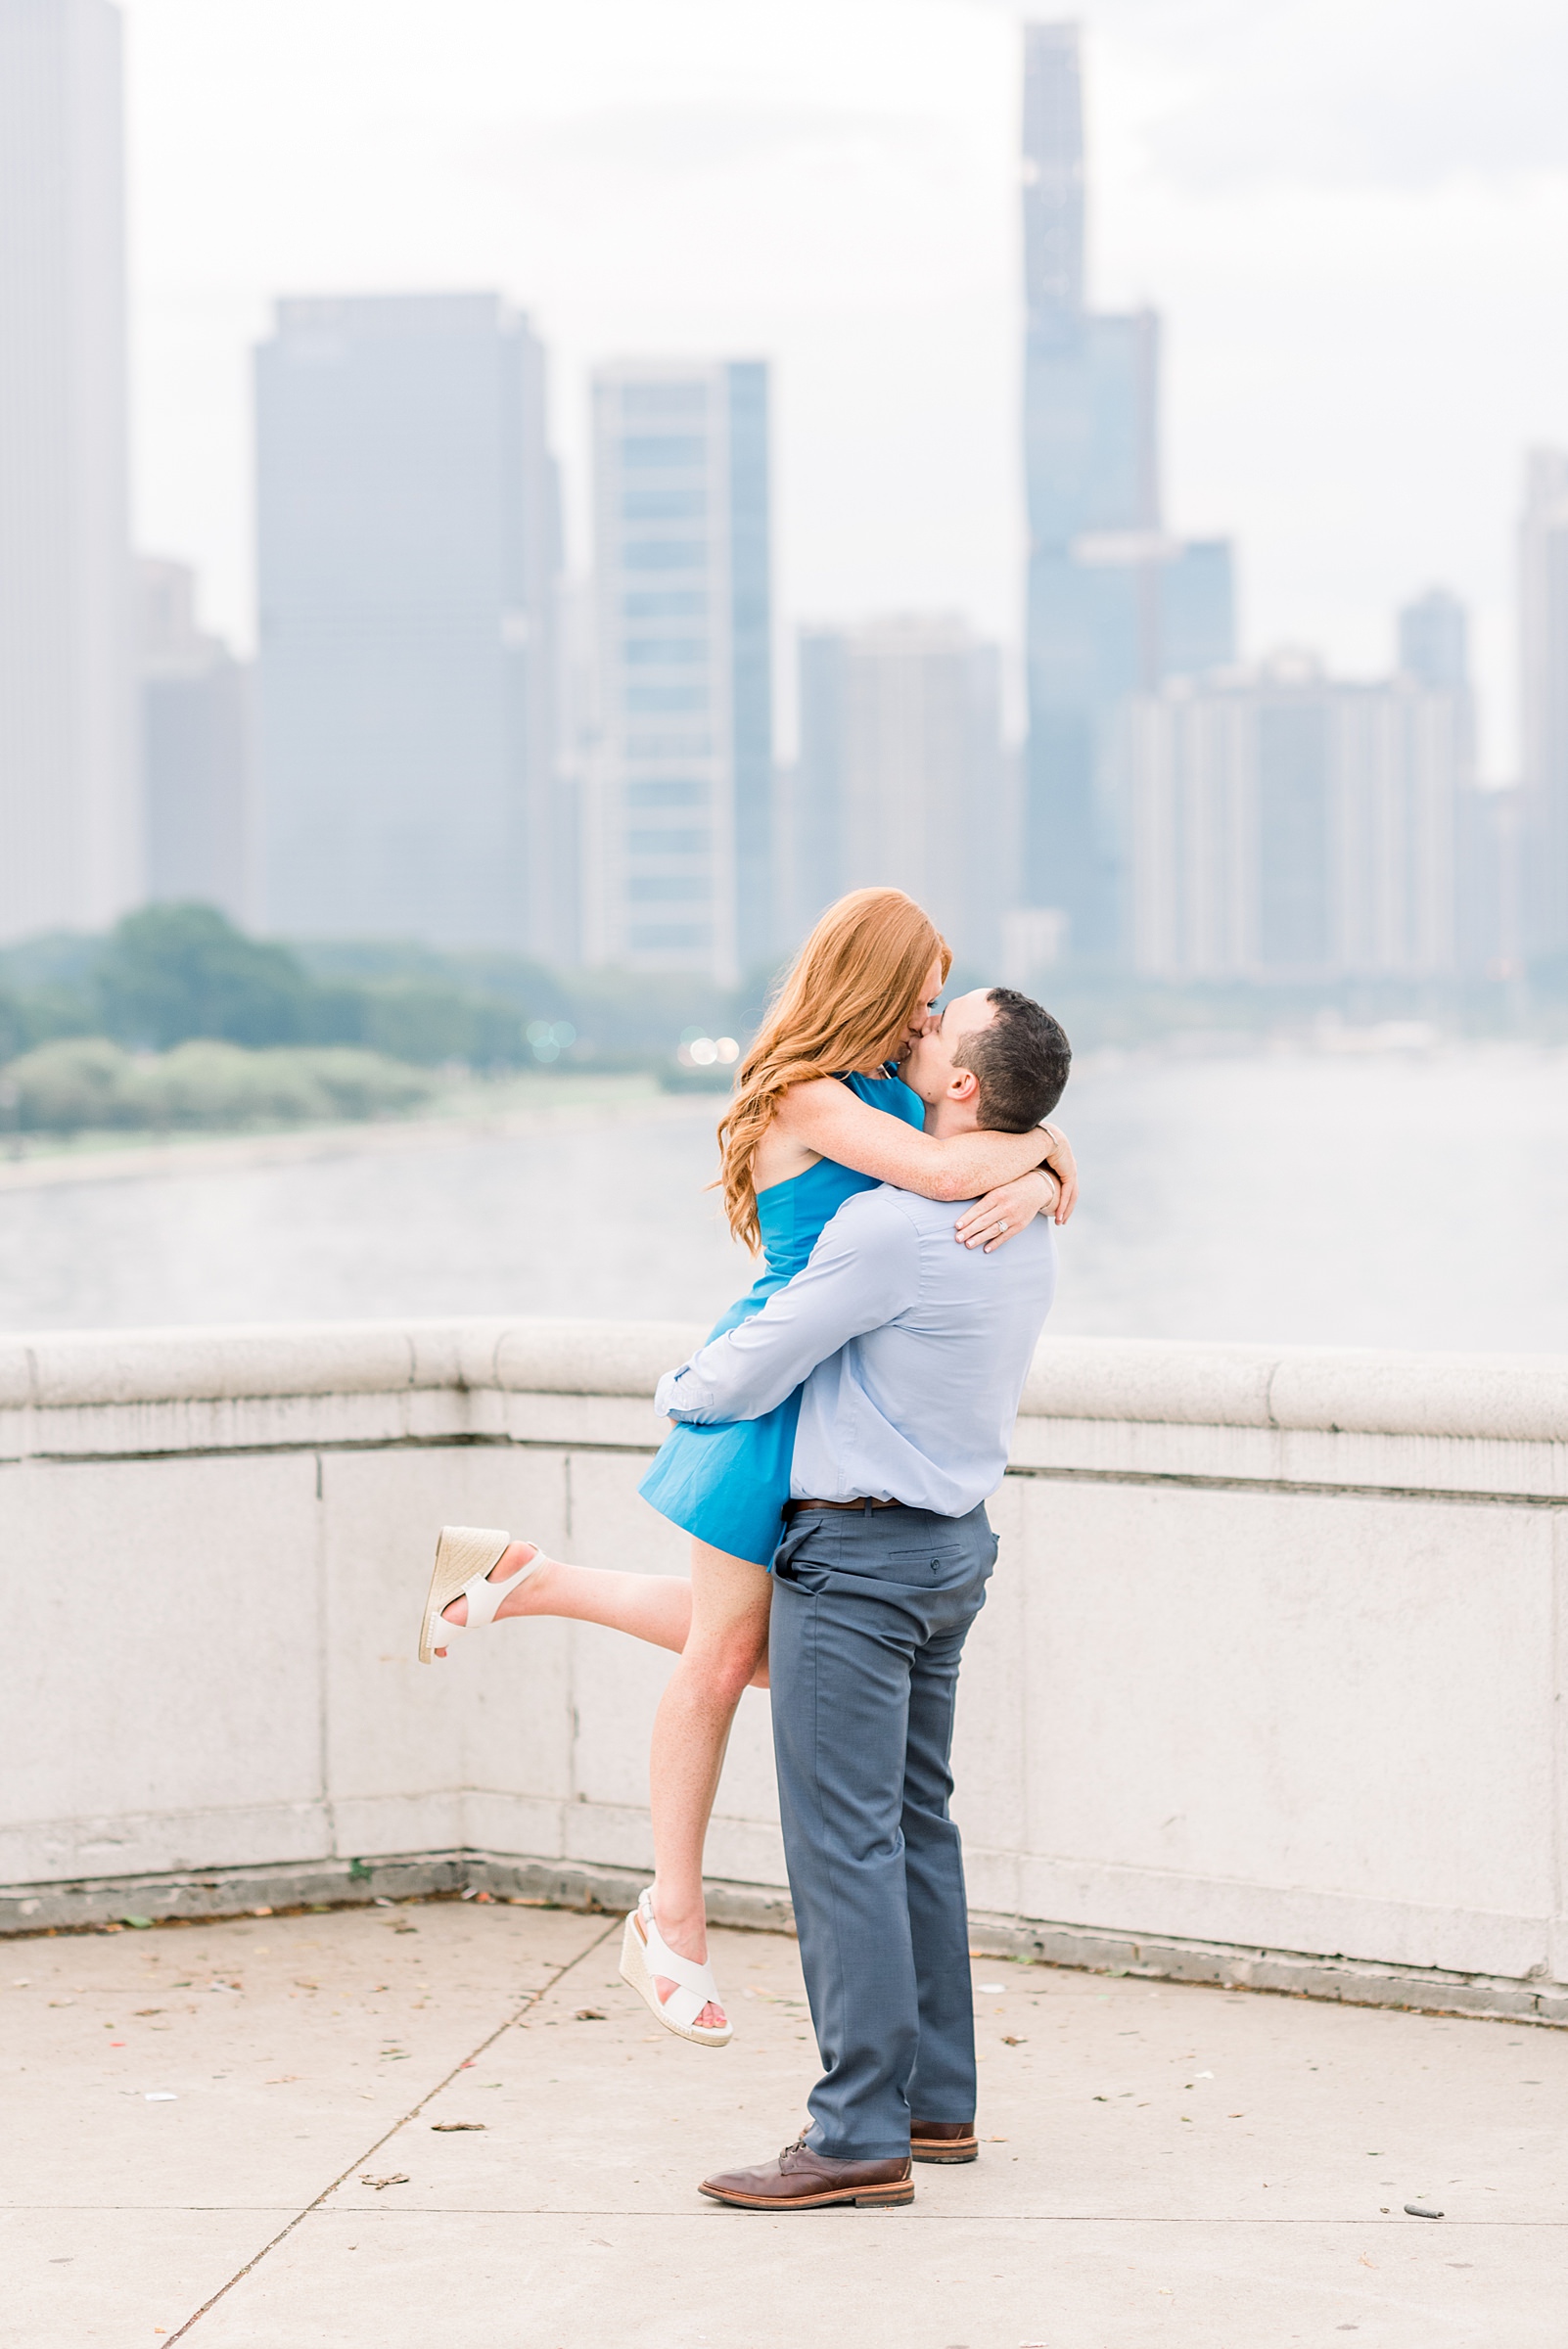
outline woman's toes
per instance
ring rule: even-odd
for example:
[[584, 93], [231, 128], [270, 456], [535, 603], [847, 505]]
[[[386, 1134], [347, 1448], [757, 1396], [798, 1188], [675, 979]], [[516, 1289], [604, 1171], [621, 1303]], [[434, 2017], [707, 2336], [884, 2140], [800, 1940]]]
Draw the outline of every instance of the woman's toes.
[[[710, 2002], [697, 2016], [694, 2027], [718, 2030], [723, 2029], [726, 2023], [725, 2012], [719, 2004]], [[661, 2005], [666, 2005], [677, 1986], [673, 1981], [666, 1977], [655, 1977], [655, 1992]]]

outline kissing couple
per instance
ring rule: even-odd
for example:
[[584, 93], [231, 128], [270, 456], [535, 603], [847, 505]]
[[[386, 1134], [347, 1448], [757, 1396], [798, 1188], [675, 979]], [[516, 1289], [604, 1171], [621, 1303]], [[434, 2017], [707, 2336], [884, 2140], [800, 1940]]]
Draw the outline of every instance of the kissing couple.
[[826, 912], [803, 946], [745, 1059], [718, 1130], [727, 1220], [766, 1267], [691, 1359], [660, 1380], [655, 1408], [675, 1423], [639, 1491], [693, 1539], [690, 1580], [571, 1565], [500, 1530], [444, 1529], [421, 1626], [421, 1660], [444, 1654], [451, 1638], [525, 1614], [593, 1621], [677, 1652], [656, 1718], [649, 1773], [657, 1873], [626, 1923], [621, 1971], [666, 2028], [704, 2048], [727, 2045], [732, 2031], [708, 1959], [701, 1857], [729, 1731], [742, 1689], [770, 1685], [782, 1825], [801, 1954], [822, 2066], [806, 2134], [773, 2162], [703, 2181], [714, 2199], [761, 2210], [911, 2201], [911, 2160], [969, 2161], [978, 2155], [972, 1993], [960, 1838], [948, 1815], [950, 1747], [959, 1662], [997, 1552], [984, 1504], [1001, 1482], [1024, 1380], [1054, 1291], [1054, 1231], [1076, 1200], [1076, 1169], [1067, 1139], [1046, 1122], [1068, 1080], [1069, 1042], [1050, 1013], [1014, 990], [978, 990], [936, 1009], [951, 958], [927, 914], [901, 891], [854, 891]]

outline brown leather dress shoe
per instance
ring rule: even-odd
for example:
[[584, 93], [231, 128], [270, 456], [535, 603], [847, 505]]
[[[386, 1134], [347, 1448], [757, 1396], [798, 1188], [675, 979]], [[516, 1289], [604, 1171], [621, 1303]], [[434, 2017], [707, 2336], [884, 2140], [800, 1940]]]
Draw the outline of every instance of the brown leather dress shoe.
[[802, 2137], [770, 2163], [716, 2175], [703, 2182], [699, 2190], [710, 2197], [736, 2207], [760, 2210], [810, 2209], [852, 2204], [857, 2207], [896, 2207], [913, 2202], [914, 2192], [908, 2158], [866, 2162], [828, 2158], [811, 2150]]
[[973, 2121], [933, 2123], [911, 2120], [911, 2158], [916, 2161], [943, 2164], [971, 2163], [978, 2158], [978, 2139]]

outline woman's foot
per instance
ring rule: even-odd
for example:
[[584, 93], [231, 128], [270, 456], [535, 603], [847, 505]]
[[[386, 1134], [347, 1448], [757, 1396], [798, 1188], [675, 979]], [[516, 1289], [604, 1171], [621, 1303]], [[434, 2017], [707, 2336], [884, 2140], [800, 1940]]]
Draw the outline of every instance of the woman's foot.
[[[517, 1578], [516, 1587], [499, 1602], [494, 1620], [498, 1622], [516, 1616], [549, 1611], [546, 1592], [554, 1560], [544, 1559], [528, 1575], [523, 1572], [539, 1554], [538, 1545], [527, 1541], [511, 1543], [485, 1578], [489, 1583], [504, 1584]], [[460, 1595], [443, 1609], [441, 1619], [460, 1629], [467, 1625], [468, 1599]], [[433, 1652], [445, 1657], [446, 1648], [438, 1647]]]
[[[637, 1908], [625, 1917], [619, 1972], [669, 2031], [692, 2044], [719, 2049], [729, 2043], [733, 2032], [723, 2014], [711, 1964], [688, 1957], [667, 1941], [653, 1905], [651, 1886], [640, 1895]], [[705, 1938], [699, 1911], [698, 1923], [682, 1937], [691, 1942]]]
[[[673, 1920], [660, 1911], [656, 1889], [654, 1895], [654, 1913], [659, 1932], [675, 1955], [698, 1964], [707, 1964], [706, 1915], [700, 1911], [695, 1916]], [[696, 2028], [721, 2030], [726, 2026], [727, 2018], [722, 2005], [711, 2001], [694, 2019]], [[669, 1977], [654, 1975], [655, 1992], [664, 2005], [677, 1986]]]

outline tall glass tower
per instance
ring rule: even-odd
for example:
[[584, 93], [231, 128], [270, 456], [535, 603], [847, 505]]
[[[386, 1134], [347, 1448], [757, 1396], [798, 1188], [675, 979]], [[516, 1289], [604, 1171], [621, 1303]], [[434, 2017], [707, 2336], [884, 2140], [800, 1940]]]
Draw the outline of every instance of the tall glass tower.
[[1031, 547], [1027, 637], [1030, 715], [1023, 884], [1029, 902], [1066, 913], [1069, 953], [1078, 962], [1109, 964], [1125, 953], [1122, 819], [1107, 776], [1112, 731], [1128, 698], [1171, 673], [1206, 669], [1232, 658], [1233, 628], [1229, 547], [1225, 541], [1180, 542], [1162, 530], [1159, 477], [1159, 323], [1152, 311], [1105, 315], [1086, 307], [1084, 281], [1084, 154], [1079, 26], [1054, 22], [1025, 26], [1023, 194], [1026, 305], [1025, 459]]
[[771, 627], [767, 371], [765, 363], [651, 361], [607, 365], [594, 378], [594, 471], [601, 739], [590, 794], [584, 923], [587, 959], [635, 967], [703, 970], [728, 983], [772, 953], [776, 928], [772, 862]]
[[292, 935], [415, 938], [449, 946], [500, 946], [562, 962], [574, 958], [575, 839], [555, 752], [555, 620], [560, 542], [556, 469], [546, 441], [543, 349], [527, 319], [490, 293], [286, 299], [256, 361], [259, 729], [267, 920]]
[[0, 0], [0, 940], [51, 928], [98, 929], [141, 898], [142, 850], [133, 663], [133, 583], [128, 535], [124, 231], [120, 12], [104, 0]]

